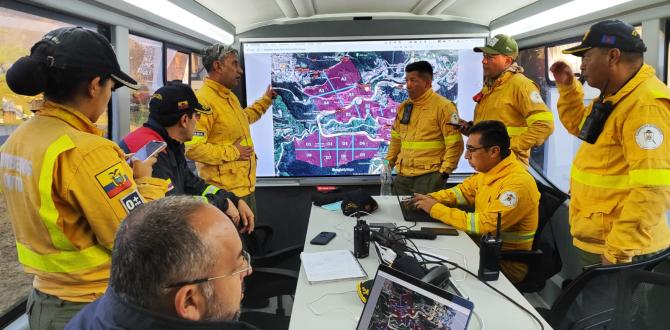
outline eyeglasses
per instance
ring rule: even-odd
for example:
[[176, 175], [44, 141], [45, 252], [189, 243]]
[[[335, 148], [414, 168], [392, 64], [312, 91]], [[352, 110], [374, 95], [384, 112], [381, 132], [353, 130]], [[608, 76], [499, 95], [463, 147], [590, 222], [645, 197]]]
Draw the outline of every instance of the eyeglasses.
[[487, 146], [475, 147], [467, 145], [466, 144], [466, 148], [465, 148], [467, 152], [472, 153], [478, 150], [483, 149], [489, 148], [492, 146]]
[[250, 261], [250, 254], [246, 251], [242, 251], [242, 257], [246, 265], [242, 268], [225, 275], [216, 276], [212, 277], [196, 279], [195, 280], [178, 282], [170, 285], [165, 286], [165, 288], [174, 288], [181, 287], [186, 285], [204, 283], [212, 280], [224, 278], [231, 276], [237, 275], [243, 273], [248, 273], [252, 268]]

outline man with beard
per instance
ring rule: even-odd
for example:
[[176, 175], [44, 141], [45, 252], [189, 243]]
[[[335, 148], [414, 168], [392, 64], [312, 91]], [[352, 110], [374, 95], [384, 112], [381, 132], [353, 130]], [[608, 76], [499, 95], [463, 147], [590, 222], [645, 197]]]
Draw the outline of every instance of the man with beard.
[[137, 209], [126, 218], [118, 231], [112, 256], [112, 265], [109, 288], [103, 297], [87, 306], [68, 324], [67, 329], [256, 329], [252, 326], [238, 321], [240, 312], [240, 302], [243, 296], [243, 279], [252, 272], [248, 253], [244, 251], [236, 230], [229, 218], [216, 207], [186, 196], [172, 196], [149, 203]]

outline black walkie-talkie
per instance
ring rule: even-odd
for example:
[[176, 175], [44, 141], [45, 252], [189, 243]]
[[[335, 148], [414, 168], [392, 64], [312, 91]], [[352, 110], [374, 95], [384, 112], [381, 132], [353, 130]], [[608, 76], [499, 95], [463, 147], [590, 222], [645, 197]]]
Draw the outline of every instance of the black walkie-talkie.
[[501, 218], [501, 212], [498, 213], [496, 228], [496, 236], [491, 236], [489, 232], [481, 238], [480, 249], [480, 254], [478, 276], [482, 281], [488, 281], [497, 280], [499, 276], [501, 256], [501, 251], [502, 241], [500, 236]]

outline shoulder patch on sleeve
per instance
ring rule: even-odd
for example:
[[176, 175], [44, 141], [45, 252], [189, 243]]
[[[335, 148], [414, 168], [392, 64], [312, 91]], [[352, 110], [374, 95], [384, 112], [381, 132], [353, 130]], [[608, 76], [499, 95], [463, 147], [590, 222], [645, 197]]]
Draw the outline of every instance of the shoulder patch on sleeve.
[[499, 200], [501, 204], [507, 207], [512, 208], [516, 207], [516, 206], [518, 202], [518, 197], [516, 193], [512, 191], [505, 191], [500, 195]]
[[120, 201], [127, 213], [129, 213], [144, 203], [140, 195], [137, 190], [134, 190], [131, 192], [120, 200]]
[[645, 124], [638, 128], [635, 135], [635, 139], [639, 147], [646, 150], [651, 150], [656, 149], [660, 147], [662, 143], [664, 138], [663, 131], [655, 125], [651, 124]]
[[114, 165], [97, 174], [95, 177], [97, 181], [101, 186], [109, 198], [112, 198], [124, 191], [132, 186], [132, 182], [123, 170], [121, 162], [119, 162]]
[[459, 117], [457, 113], [452, 113], [450, 120], [450, 123], [454, 124], [458, 124], [459, 122]]
[[544, 102], [539, 92], [535, 90], [529, 94], [529, 97], [532, 103], [544, 103]]

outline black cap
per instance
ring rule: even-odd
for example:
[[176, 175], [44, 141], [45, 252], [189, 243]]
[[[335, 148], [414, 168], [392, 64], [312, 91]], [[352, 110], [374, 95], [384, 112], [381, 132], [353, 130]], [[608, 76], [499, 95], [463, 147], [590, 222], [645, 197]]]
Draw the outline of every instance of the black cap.
[[378, 206], [377, 202], [367, 192], [360, 188], [347, 192], [343, 200], [341, 205], [341, 209], [344, 215], [349, 216], [354, 215], [358, 212], [362, 211], [369, 214], [376, 210]]
[[183, 114], [189, 114], [193, 112], [197, 112], [205, 114], [211, 113], [211, 109], [202, 106], [198, 101], [191, 87], [182, 83], [171, 82], [164, 86], [158, 89], [152, 96], [149, 103], [150, 116], [154, 118], [172, 118], [179, 117]]
[[112, 46], [107, 39], [99, 33], [79, 27], [67, 27], [54, 30], [46, 34], [40, 41], [35, 44], [31, 50], [36, 48], [40, 43], [49, 43], [53, 48], [53, 55], [44, 58], [48, 67], [53, 67], [63, 69], [76, 69], [89, 71], [99, 73], [109, 74], [115, 82], [115, 88], [124, 85], [134, 89], [138, 89], [137, 81], [121, 70]]
[[590, 27], [583, 37], [580, 45], [561, 51], [565, 54], [570, 54], [581, 57], [591, 48], [615, 48], [619, 49], [623, 52], [642, 53], [646, 51], [646, 46], [640, 36], [632, 25], [619, 20], [606, 20], [595, 24]]

